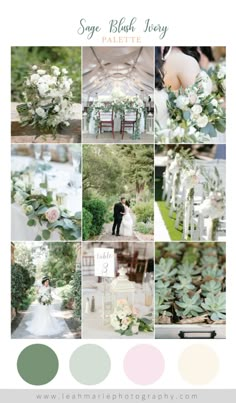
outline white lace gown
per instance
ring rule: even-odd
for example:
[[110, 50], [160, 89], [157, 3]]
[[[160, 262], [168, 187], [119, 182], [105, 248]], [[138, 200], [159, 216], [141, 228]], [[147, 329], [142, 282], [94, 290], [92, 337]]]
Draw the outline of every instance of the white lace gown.
[[130, 238], [133, 234], [133, 219], [130, 212], [130, 208], [126, 206], [125, 207], [125, 215], [123, 216], [121, 225], [120, 230], [120, 234], [124, 236], [130, 236]]
[[[38, 302], [35, 306], [35, 308], [33, 312], [33, 316], [31, 320], [27, 322], [27, 331], [31, 334], [37, 336], [51, 336], [59, 334], [63, 332], [64, 328], [64, 321], [57, 319], [54, 315], [56, 311], [53, 309], [53, 304], [49, 305], [43, 305]], [[39, 295], [51, 295], [51, 288], [43, 286], [39, 290]]]

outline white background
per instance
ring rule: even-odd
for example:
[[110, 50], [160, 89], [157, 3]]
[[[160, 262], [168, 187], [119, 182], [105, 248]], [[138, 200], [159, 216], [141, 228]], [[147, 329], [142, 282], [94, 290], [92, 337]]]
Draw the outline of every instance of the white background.
[[[169, 29], [163, 42], [156, 34], [142, 34], [142, 45], [152, 46], [157, 45], [227, 45], [227, 186], [227, 237], [228, 241], [227, 260], [227, 279], [228, 283], [227, 296], [227, 340], [204, 341], [203, 343], [212, 346], [220, 358], [220, 370], [217, 376], [206, 388], [235, 388], [235, 335], [236, 323], [235, 304], [236, 284], [235, 189], [236, 153], [235, 143], [236, 132], [234, 120], [236, 116], [235, 105], [236, 48], [234, 40], [235, 36], [235, 13], [227, 7], [227, 2], [199, 0], [195, 1], [149, 1], [137, 6], [137, 1], [118, 0], [102, 1], [79, 1], [69, 0], [65, 2], [52, 0], [29, 1], [21, 0], [5, 2], [1, 17], [0, 98], [0, 174], [1, 194], [0, 261], [0, 387], [5, 388], [31, 388], [19, 376], [16, 369], [16, 359], [23, 348], [31, 344], [30, 340], [10, 340], [10, 333], [10, 46], [57, 46], [102, 45], [98, 35], [90, 42], [77, 34], [80, 18], [85, 17], [90, 23], [103, 26], [107, 30], [109, 20], [113, 18], [130, 17], [136, 16], [142, 23], [147, 18], [151, 18], [153, 22], [168, 25]], [[180, 376], [177, 368], [179, 356], [186, 346], [196, 343], [194, 341], [174, 340], [147, 341], [161, 349], [166, 361], [166, 369], [161, 379], [152, 386], [159, 388], [192, 388]], [[122, 369], [124, 356], [130, 347], [138, 343], [134, 340], [97, 340], [98, 344], [106, 348], [111, 357], [112, 370], [107, 379], [95, 388], [132, 388], [136, 386], [126, 378]], [[89, 342], [84, 340], [45, 340], [45, 344], [52, 347], [59, 357], [60, 366], [58, 375], [46, 388], [84, 388], [71, 377], [69, 370], [69, 356], [80, 345]]]

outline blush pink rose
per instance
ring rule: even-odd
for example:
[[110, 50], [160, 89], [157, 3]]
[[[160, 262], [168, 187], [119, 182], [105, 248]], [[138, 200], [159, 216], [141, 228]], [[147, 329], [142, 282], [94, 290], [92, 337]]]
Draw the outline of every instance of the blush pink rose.
[[48, 222], [53, 223], [59, 219], [60, 217], [60, 212], [58, 208], [56, 207], [53, 207], [49, 208], [45, 214], [45, 216], [48, 221]]

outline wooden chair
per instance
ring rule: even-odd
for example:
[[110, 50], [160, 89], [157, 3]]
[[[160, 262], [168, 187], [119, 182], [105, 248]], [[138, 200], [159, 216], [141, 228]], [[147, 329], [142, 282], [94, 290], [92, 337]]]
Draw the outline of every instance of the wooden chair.
[[99, 125], [98, 127], [101, 134], [102, 129], [105, 128], [111, 128], [112, 132], [113, 139], [114, 137], [115, 139], [114, 132], [114, 124], [113, 109], [112, 111], [104, 112], [103, 111], [99, 112]]
[[136, 111], [129, 110], [131, 111], [125, 111], [123, 118], [121, 122], [121, 129], [122, 139], [124, 138], [124, 134], [125, 128], [132, 128], [132, 132], [134, 133], [134, 130], [137, 119], [137, 115]]

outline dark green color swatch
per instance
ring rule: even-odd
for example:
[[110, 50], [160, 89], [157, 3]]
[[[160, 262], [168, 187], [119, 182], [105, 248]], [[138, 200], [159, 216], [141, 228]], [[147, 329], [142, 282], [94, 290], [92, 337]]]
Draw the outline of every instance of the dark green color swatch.
[[21, 352], [18, 358], [17, 363], [17, 368], [20, 375], [23, 380], [32, 385], [43, 385], [49, 383], [56, 375], [58, 371], [59, 364], [57, 356], [53, 350], [47, 346], [42, 344], [35, 344], [27, 347]]

